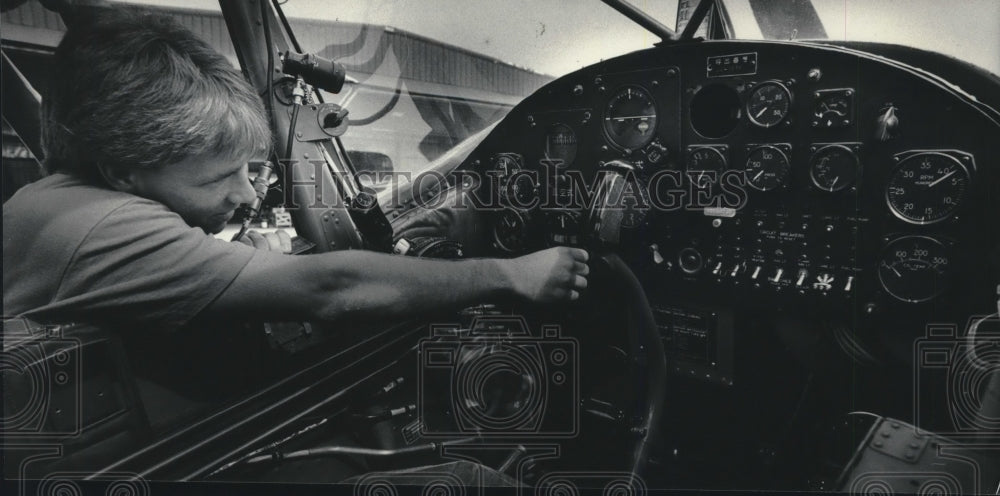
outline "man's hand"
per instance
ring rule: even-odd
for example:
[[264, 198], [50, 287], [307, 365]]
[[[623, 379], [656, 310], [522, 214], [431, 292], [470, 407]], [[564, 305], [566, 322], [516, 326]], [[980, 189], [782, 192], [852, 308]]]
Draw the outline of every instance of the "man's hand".
[[509, 278], [516, 294], [529, 300], [542, 303], [547, 302], [578, 299], [581, 291], [587, 287], [587, 276], [589, 271], [587, 251], [578, 248], [556, 247], [517, 258], [503, 261]]
[[263, 234], [254, 230], [250, 230], [238, 242], [251, 246], [257, 249], [282, 253], [290, 253], [292, 249], [291, 237], [283, 230]]

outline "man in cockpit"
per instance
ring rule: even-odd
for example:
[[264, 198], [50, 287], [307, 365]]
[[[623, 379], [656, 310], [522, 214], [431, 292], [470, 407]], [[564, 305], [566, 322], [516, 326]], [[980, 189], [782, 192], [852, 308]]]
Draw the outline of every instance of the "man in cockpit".
[[55, 76], [43, 101], [44, 164], [51, 175], [18, 191], [3, 207], [3, 313], [48, 322], [132, 323], [174, 329], [198, 317], [251, 317], [263, 320], [394, 321], [420, 313], [505, 298], [545, 302], [576, 299], [587, 284], [587, 252], [578, 249], [556, 248], [509, 260], [479, 259], [451, 262], [414, 259], [362, 251], [348, 251], [300, 256], [286, 255], [287, 239], [254, 235], [257, 244], [278, 249], [270, 251], [215, 239], [240, 205], [254, 199], [246, 162], [267, 155], [272, 138], [261, 100], [241, 74], [207, 44], [168, 18], [135, 13], [105, 12], [86, 23], [71, 26], [55, 53]]

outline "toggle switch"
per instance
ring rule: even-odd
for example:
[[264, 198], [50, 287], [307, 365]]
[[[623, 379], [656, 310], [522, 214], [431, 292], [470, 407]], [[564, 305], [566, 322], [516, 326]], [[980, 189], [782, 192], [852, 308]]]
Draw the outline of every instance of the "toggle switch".
[[774, 277], [770, 279], [771, 282], [778, 283], [780, 280], [783, 274], [783, 269], [779, 268], [776, 273]]
[[651, 244], [649, 248], [652, 253], [652, 258], [654, 263], [658, 265], [663, 263], [664, 259], [660, 253], [659, 249], [657, 244]]

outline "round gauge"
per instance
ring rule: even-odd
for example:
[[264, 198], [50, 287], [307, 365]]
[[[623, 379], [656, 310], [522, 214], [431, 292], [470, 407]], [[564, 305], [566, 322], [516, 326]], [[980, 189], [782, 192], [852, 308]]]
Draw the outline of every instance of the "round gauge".
[[638, 86], [624, 86], [609, 101], [605, 110], [603, 127], [608, 139], [615, 145], [626, 150], [634, 150], [644, 147], [654, 139], [656, 134], [657, 116], [655, 102], [652, 96], [644, 89]]
[[717, 148], [705, 146], [691, 149], [688, 154], [687, 170], [691, 179], [698, 187], [702, 187], [703, 182], [709, 180], [711, 176], [706, 173], [713, 172], [717, 175], [722, 173], [726, 168], [726, 160], [722, 153]]
[[494, 165], [496, 172], [496, 187], [503, 202], [508, 206], [512, 206], [519, 209], [528, 209], [532, 207], [536, 199], [536, 174], [532, 171], [525, 171], [522, 167], [523, 159], [519, 154], [502, 153], [495, 156]]
[[493, 230], [494, 244], [498, 249], [508, 253], [519, 253], [523, 251], [527, 244], [527, 224], [525, 218], [518, 212], [511, 210], [502, 211], [494, 224]]
[[902, 161], [889, 179], [886, 191], [887, 202], [892, 212], [902, 220], [915, 224], [930, 224], [947, 219], [960, 207], [970, 180], [969, 171], [954, 157], [942, 153], [927, 152], [913, 155]]
[[721, 172], [725, 170], [726, 166], [726, 160], [722, 153], [717, 148], [704, 146], [692, 149], [689, 153], [687, 168], [690, 171], [712, 171]]
[[810, 176], [815, 186], [824, 191], [835, 192], [840, 191], [853, 184], [857, 179], [859, 171], [859, 160], [856, 154], [849, 148], [843, 145], [827, 145], [815, 152], [810, 160]]
[[746, 163], [747, 182], [753, 187], [761, 191], [770, 191], [785, 185], [788, 179], [790, 168], [789, 160], [784, 152], [775, 146], [765, 145], [753, 149], [750, 153]]
[[570, 210], [555, 210], [548, 212], [547, 217], [550, 242], [556, 245], [571, 245], [577, 243], [580, 226], [580, 220], [579, 215], [576, 211]]
[[503, 154], [498, 154], [494, 159], [495, 168], [499, 173], [499, 177], [509, 177], [518, 171], [522, 168], [521, 164], [517, 156], [505, 153]]
[[570, 126], [562, 123], [556, 123], [548, 129], [545, 136], [544, 149], [544, 158], [560, 168], [567, 167], [574, 162], [577, 152], [578, 143], [576, 134]]
[[534, 175], [527, 173], [522, 173], [507, 177], [503, 179], [504, 182], [501, 187], [501, 194], [506, 203], [510, 206], [520, 209], [530, 209], [537, 201], [537, 186]]
[[790, 91], [781, 83], [772, 81], [759, 84], [752, 91], [746, 105], [747, 114], [752, 123], [758, 126], [766, 128], [772, 127], [783, 122], [789, 113], [792, 97]]
[[640, 226], [644, 220], [649, 209], [650, 203], [650, 197], [648, 192], [639, 179], [633, 178], [623, 192], [621, 201], [623, 208], [622, 227], [631, 229]]
[[882, 286], [890, 295], [904, 302], [916, 303], [930, 300], [943, 292], [947, 287], [950, 276], [950, 250], [941, 242], [932, 238], [923, 236], [904, 236], [889, 243], [886, 247], [878, 267], [878, 274]]

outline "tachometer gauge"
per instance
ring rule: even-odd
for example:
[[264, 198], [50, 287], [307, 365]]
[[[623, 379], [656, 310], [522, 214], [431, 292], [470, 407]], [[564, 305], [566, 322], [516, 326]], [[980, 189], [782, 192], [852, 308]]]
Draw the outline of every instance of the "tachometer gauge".
[[787, 116], [790, 109], [792, 97], [791, 93], [783, 84], [773, 81], [768, 81], [755, 86], [751, 93], [746, 105], [748, 116], [752, 123], [761, 127], [768, 128], [780, 124]]
[[790, 170], [790, 165], [787, 155], [778, 147], [770, 145], [762, 145], [750, 151], [746, 164], [746, 177], [749, 185], [761, 191], [770, 191], [784, 186], [787, 182]]
[[568, 167], [574, 162], [577, 152], [578, 143], [576, 134], [570, 126], [562, 123], [556, 123], [549, 128], [545, 136], [544, 149], [544, 158], [555, 165], [560, 168]]
[[609, 141], [618, 147], [628, 150], [634, 150], [644, 147], [654, 139], [656, 134], [657, 118], [656, 106], [653, 97], [642, 87], [632, 85], [621, 88], [609, 101], [605, 110], [603, 127]]
[[523, 251], [527, 244], [527, 224], [525, 218], [518, 212], [511, 210], [504, 210], [499, 215], [493, 227], [494, 246], [503, 251], [509, 253], [519, 253]]
[[889, 243], [886, 247], [878, 267], [878, 275], [883, 288], [892, 296], [904, 302], [916, 303], [930, 300], [942, 293], [947, 288], [950, 277], [950, 250], [941, 242], [933, 238], [922, 236], [904, 236]]
[[933, 152], [923, 152], [911, 156], [902, 161], [889, 179], [886, 191], [887, 202], [892, 212], [902, 220], [915, 224], [930, 224], [944, 220], [954, 214], [962, 203], [970, 178], [969, 170], [954, 157], [943, 153]]
[[816, 151], [810, 160], [810, 176], [815, 186], [824, 191], [833, 192], [840, 191], [854, 183], [858, 177], [859, 167], [859, 161], [857, 156], [849, 147], [842, 145], [827, 145]]
[[689, 149], [688, 153], [687, 168], [689, 178], [700, 188], [711, 177], [710, 173], [714, 173], [718, 177], [726, 168], [726, 159], [720, 150], [716, 147], [704, 146]]

